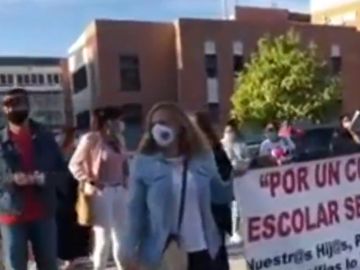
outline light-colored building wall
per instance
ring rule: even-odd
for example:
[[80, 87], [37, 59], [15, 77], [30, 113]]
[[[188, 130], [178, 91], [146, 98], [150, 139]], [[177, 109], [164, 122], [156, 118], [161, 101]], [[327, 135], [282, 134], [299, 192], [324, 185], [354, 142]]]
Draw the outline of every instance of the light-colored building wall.
[[[25, 58], [22, 64], [22, 58], [10, 58], [8, 57], [4, 58], [0, 57], [0, 101], [1, 100], [5, 92], [12, 88], [19, 87], [25, 88], [29, 92], [31, 107], [31, 115], [34, 119], [52, 127], [62, 126], [66, 123], [65, 114], [65, 102], [63, 80], [63, 71], [59, 60], [59, 64], [47, 65], [43, 65], [40, 58], [35, 59], [41, 64], [31, 64], [31, 58]], [[3, 115], [0, 115], [0, 124], [4, 123]]]

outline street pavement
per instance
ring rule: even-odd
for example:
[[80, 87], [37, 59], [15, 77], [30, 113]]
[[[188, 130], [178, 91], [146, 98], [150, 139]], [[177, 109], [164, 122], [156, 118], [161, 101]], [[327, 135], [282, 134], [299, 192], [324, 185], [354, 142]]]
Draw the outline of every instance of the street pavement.
[[[231, 270], [249, 270], [246, 266], [245, 260], [243, 259], [242, 252], [243, 254], [241, 247], [237, 246], [229, 246], [228, 248], [230, 259]], [[92, 268], [92, 266], [90, 262], [88, 265], [77, 268], [76, 270], [91, 270]], [[116, 267], [112, 264], [114, 263], [109, 263], [107, 270], [116, 270]]]

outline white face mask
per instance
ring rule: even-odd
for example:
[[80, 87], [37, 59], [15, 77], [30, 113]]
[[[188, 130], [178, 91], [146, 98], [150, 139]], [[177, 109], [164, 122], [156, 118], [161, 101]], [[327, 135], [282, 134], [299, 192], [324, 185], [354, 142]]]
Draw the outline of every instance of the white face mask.
[[175, 133], [173, 129], [172, 128], [165, 125], [159, 124], [155, 124], [152, 129], [151, 131], [153, 138], [157, 144], [161, 147], [166, 147], [170, 145], [174, 142], [175, 138]]

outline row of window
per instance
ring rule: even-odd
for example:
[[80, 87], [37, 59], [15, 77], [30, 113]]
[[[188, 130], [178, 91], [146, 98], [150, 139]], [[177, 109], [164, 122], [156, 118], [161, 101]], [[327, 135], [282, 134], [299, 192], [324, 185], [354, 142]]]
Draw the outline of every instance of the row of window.
[[[205, 69], [207, 78], [216, 78], [218, 77], [218, 73], [217, 56], [216, 54], [206, 54], [205, 57]], [[332, 72], [334, 75], [338, 75], [341, 71], [342, 65], [342, 60], [341, 56], [334, 56], [332, 57], [331, 57], [329, 62], [330, 68]], [[236, 77], [244, 68], [244, 57], [241, 55], [234, 55], [233, 60], [233, 68], [234, 76]]]
[[[44, 93], [30, 93], [29, 97], [30, 103], [32, 110], [39, 110], [52, 111], [63, 110], [65, 101], [64, 94], [65, 93], [58, 91], [60, 92], [53, 92], [55, 93], [50, 92]], [[1, 93], [0, 97], [0, 101], [2, 100], [3, 96]]]
[[[120, 55], [119, 60], [119, 72], [121, 83], [121, 91], [140, 91], [141, 89], [140, 63], [138, 56], [134, 55]], [[88, 76], [86, 66], [83, 66], [74, 73], [72, 77], [73, 85], [74, 92], [77, 93], [87, 88], [88, 84]]]
[[[217, 54], [205, 54], [205, 68], [206, 74], [208, 78], [216, 78], [218, 75]], [[243, 70], [244, 66], [244, 57], [241, 55], [234, 55], [233, 58], [233, 68], [234, 76], [236, 76]]]
[[52, 85], [56, 85], [60, 84], [60, 75], [56, 73], [53, 73], [49, 74], [0, 74], [0, 86], [11, 86], [15, 85], [26, 86], [33, 86]]
[[[121, 91], [141, 91], [141, 86], [140, 63], [138, 56], [134, 55], [121, 55], [119, 59], [119, 71], [121, 83]], [[88, 77], [87, 73], [86, 66], [84, 66], [79, 69], [73, 74], [73, 87], [76, 94], [88, 86]], [[218, 58], [216, 54], [205, 54], [205, 70], [207, 78], [218, 78]], [[243, 55], [233, 55], [233, 69], [235, 78], [244, 68], [245, 61]], [[340, 73], [342, 64], [342, 60], [340, 56], [331, 57], [330, 65], [332, 70], [334, 74]]]

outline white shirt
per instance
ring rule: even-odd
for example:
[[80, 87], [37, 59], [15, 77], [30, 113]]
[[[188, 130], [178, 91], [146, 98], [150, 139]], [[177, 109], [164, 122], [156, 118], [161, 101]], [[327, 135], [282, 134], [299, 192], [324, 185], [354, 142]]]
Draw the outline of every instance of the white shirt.
[[284, 150], [285, 152], [289, 152], [290, 153], [294, 151], [296, 147], [295, 146], [291, 139], [287, 138], [281, 137], [278, 141], [274, 142], [268, 139], [265, 140], [261, 143], [259, 155], [262, 156], [271, 156], [272, 151], [278, 148], [280, 148]]
[[224, 138], [222, 141], [223, 146], [226, 153], [233, 167], [233, 169], [238, 170], [246, 170], [249, 166], [251, 161], [249, 156], [249, 152], [246, 144], [240, 141], [231, 142], [227, 140]]
[[179, 233], [178, 230], [178, 222], [181, 199], [183, 168], [183, 158], [179, 158], [175, 159], [169, 159], [168, 161], [172, 162], [173, 166], [172, 182], [173, 186], [174, 206], [174, 216], [172, 233], [179, 235], [180, 244], [187, 253], [205, 250], [207, 249], [200, 210], [197, 187], [192, 175], [189, 171], [187, 177], [187, 185], [185, 197], [185, 203], [182, 224]]

